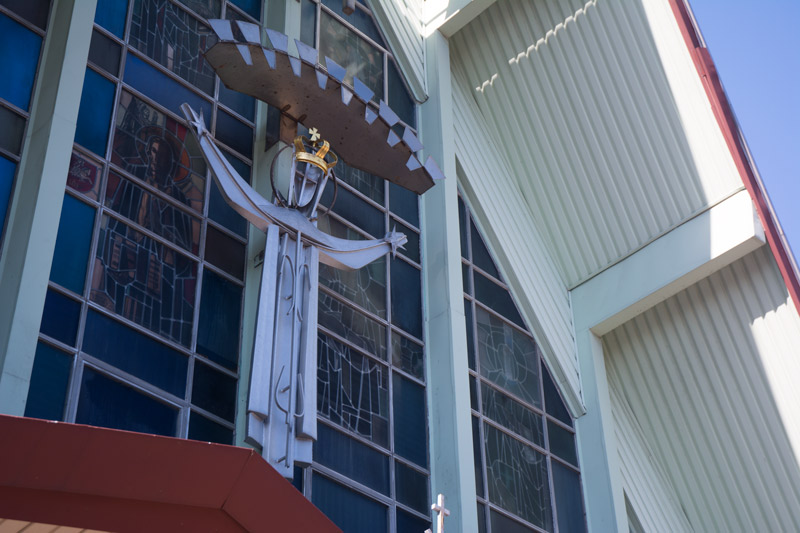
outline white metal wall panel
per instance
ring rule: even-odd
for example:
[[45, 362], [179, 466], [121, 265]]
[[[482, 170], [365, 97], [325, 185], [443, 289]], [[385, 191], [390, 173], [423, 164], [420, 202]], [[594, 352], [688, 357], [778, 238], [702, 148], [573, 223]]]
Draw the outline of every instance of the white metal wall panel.
[[418, 0], [374, 0], [369, 4], [375, 16], [401, 69], [404, 74], [413, 94], [418, 101], [424, 101], [426, 97], [425, 72], [425, 60], [424, 43], [421, 26], [421, 7]]
[[664, 469], [649, 446], [632, 410], [625, 400], [620, 390], [618, 377], [609, 369], [608, 376], [614, 422], [624, 490], [644, 531], [651, 533], [689, 533], [693, 530], [681, 508], [677, 494], [665, 473]]
[[[670, 42], [657, 45], [650, 27], [658, 28], [658, 35], [680, 36], [674, 18], [670, 20], [658, 8], [645, 10], [639, 0], [500, 0], [451, 38], [453, 61], [464, 69], [467, 83], [487, 123], [496, 136], [529, 207], [554, 252], [562, 276], [569, 288], [574, 286], [742, 186], [684, 44], [676, 51]], [[672, 54], [665, 70], [661, 48]], [[640, 0], [647, 3], [660, 2], [669, 8], [665, 0]]]
[[[655, 459], [662, 465], [695, 531], [751, 532], [756, 531], [800, 531], [800, 417], [797, 386], [800, 381], [800, 317], [791, 302], [771, 253], [766, 245], [607, 334], [603, 339], [609, 373], [616, 376], [615, 386], [623, 401], [629, 406]], [[648, 502], [648, 508], [662, 503], [655, 500]]]
[[465, 196], [487, 242], [494, 253], [501, 272], [516, 298], [522, 314], [541, 346], [545, 357], [574, 414], [582, 413], [576, 355], [572, 325], [572, 315], [567, 292], [556, 266], [526, 203], [522, 199], [517, 182], [513, 178], [509, 165], [481, 115], [459, 69], [453, 68], [454, 121], [456, 153], [461, 171], [460, 180]]

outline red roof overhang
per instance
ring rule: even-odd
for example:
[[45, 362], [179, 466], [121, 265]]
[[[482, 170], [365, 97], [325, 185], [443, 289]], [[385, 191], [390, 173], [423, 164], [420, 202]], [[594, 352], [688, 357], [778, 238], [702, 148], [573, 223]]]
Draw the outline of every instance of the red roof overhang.
[[710, 54], [703, 41], [697, 28], [687, 0], [669, 0], [672, 10], [701, 80], [723, 136], [732, 155], [743, 182], [753, 201], [769, 245], [797, 311], [800, 312], [800, 275], [788, 242], [782, 230], [746, 144]]
[[111, 531], [280, 531], [341, 532], [338, 528], [256, 453], [251, 449], [79, 425], [0, 415], [0, 518], [13, 519]]

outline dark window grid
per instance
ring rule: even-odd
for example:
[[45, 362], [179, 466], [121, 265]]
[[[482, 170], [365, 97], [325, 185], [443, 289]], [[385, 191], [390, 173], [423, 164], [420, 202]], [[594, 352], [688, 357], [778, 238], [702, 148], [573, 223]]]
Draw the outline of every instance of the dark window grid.
[[[237, 379], [238, 374], [218, 365], [205, 357], [196, 353], [197, 331], [199, 319], [203, 273], [205, 268], [242, 287], [244, 282], [199, 259], [205, 255], [205, 237], [209, 221], [207, 217], [210, 193], [210, 177], [207, 172], [204, 194], [203, 212], [201, 218], [199, 249], [199, 256], [177, 247], [158, 235], [118, 215], [98, 202], [88, 200], [98, 208], [95, 218], [89, 264], [87, 271], [77, 341], [79, 348], [82, 343], [86, 315], [89, 308], [112, 317], [137, 331], [187, 355], [189, 359], [186, 394], [187, 398], [191, 393], [194, 364], [197, 358], [218, 370]], [[94, 263], [99, 237], [99, 228], [104, 214], [123, 222], [164, 246], [197, 261], [197, 283], [195, 289], [195, 306], [193, 312], [193, 320], [191, 349], [187, 350], [184, 346], [164, 338], [121, 316], [111, 313], [89, 300], [88, 293], [91, 288], [88, 280], [92, 279]], [[109, 129], [115, 124], [119, 98], [124, 89], [165, 115], [183, 122], [183, 120], [153, 100], [114, 77], [99, 69], [95, 71], [116, 84], [115, 100]], [[74, 421], [77, 406], [82, 368], [77, 365], [80, 358], [76, 359], [75, 367], [81, 371], [73, 371], [70, 381], [66, 412], [68, 417], [66, 421]], [[232, 424], [184, 400], [186, 405], [180, 409], [178, 436], [185, 438], [188, 433], [188, 423], [191, 408], [201, 413], [233, 430]], [[103, 179], [99, 194], [100, 199], [104, 198], [108, 171], [112, 168], [128, 178], [130, 174], [110, 163], [107, 159], [103, 158]], [[132, 376], [129, 376], [152, 394], [163, 395], [167, 393]], [[165, 195], [158, 194], [159, 199], [166, 200], [184, 210], [184, 206], [178, 205]], [[114, 135], [110, 132], [106, 150], [108, 155]], [[166, 72], [183, 86], [188, 87], [187, 83], [168, 72]], [[123, 53], [120, 70], [124, 73], [124, 64], [127, 54]], [[141, 58], [160, 69], [160, 65], [155, 65], [146, 57]], [[126, 374], [120, 370], [115, 369], [115, 375]], [[75, 147], [83, 154], [87, 153], [76, 144]], [[115, 368], [98, 361], [103, 367]], [[249, 158], [242, 157], [247, 163], [252, 164]], [[133, 1], [129, 5], [129, 17], [131, 8]], [[136, 180], [137, 184], [142, 185], [142, 181]], [[212, 222], [212, 226], [218, 228], [217, 224]], [[240, 313], [243, 305], [243, 300], [240, 304]], [[238, 155], [235, 150], [230, 151]], [[129, 49], [126, 44], [125, 50]]]
[[[420, 227], [410, 222], [406, 221], [403, 217], [391, 210], [389, 186], [387, 182], [384, 188], [384, 206], [378, 203], [354, 187], [338, 178], [337, 179], [338, 187], [340, 187], [376, 209], [389, 214], [403, 224], [414, 230], [419, 234], [421, 230]], [[365, 236], [370, 235], [360, 230]], [[373, 236], [378, 238], [383, 237], [383, 235]], [[334, 212], [329, 214], [337, 216]], [[391, 224], [391, 220], [387, 219], [389, 224]], [[334, 167], [334, 173], [336, 173], [336, 167]], [[320, 209], [326, 209], [323, 205]], [[357, 229], [357, 226], [351, 226]], [[392, 226], [388, 226], [390, 230]], [[375, 179], [381, 179], [376, 177]]]
[[[403, 260], [416, 269], [421, 271], [421, 265], [407, 258], [399, 252], [397, 257], [386, 262], [387, 266], [387, 293], [386, 297], [387, 307], [386, 311], [387, 315], [385, 319], [380, 318], [347, 299], [343, 299], [338, 293], [332, 292], [320, 284], [320, 289], [340, 300], [347, 301], [350, 305], [372, 317], [381, 323], [387, 322], [391, 324], [391, 265], [392, 261]], [[358, 226], [353, 224], [347, 220], [333, 212], [331, 212], [326, 215], [350, 229], [355, 231], [367, 239], [383, 237], [381, 236], [373, 236], [366, 232]], [[374, 202], [370, 202], [371, 205], [382, 211], [384, 215], [385, 225], [389, 223], [390, 215], [395, 216], [390, 210], [378, 205]], [[392, 325], [392, 331], [396, 331], [401, 333], [406, 337], [424, 345], [423, 340]], [[389, 346], [387, 351], [391, 359], [391, 347]], [[348, 187], [349, 192], [355, 190]], [[366, 199], [362, 194], [361, 198]], [[386, 193], [388, 197], [388, 187]], [[391, 344], [391, 338], [388, 343]]]
[[[421, 469], [417, 466], [403, 460], [398, 456], [384, 453], [392, 459], [389, 474], [389, 486], [390, 492], [387, 496], [348, 477], [314, 461], [310, 468], [303, 469], [305, 494], [308, 499], [312, 499], [311, 477], [314, 473], [323, 475], [343, 485], [353, 491], [376, 501], [387, 507], [391, 526], [388, 531], [394, 530], [395, 516], [397, 508], [421, 519], [430, 520], [430, 515], [426, 515], [404, 504], [396, 499], [395, 478], [395, 464], [400, 463], [404, 466], [412, 468], [417, 472], [427, 477], [431, 476], [428, 470]], [[380, 447], [375, 446], [365, 439], [360, 438], [356, 440], [382, 451]], [[326, 424], [338, 430], [342, 429], [336, 425]]]
[[[553, 531], [558, 533], [557, 510], [552, 472], [552, 460], [580, 474], [578, 465], [572, 465], [549, 452], [548, 422], [552, 422], [574, 435], [575, 430], [510, 392], [496, 386], [480, 375], [480, 357], [475, 353], [475, 370], [469, 370], [469, 374], [476, 379], [477, 388], [477, 406], [480, 411], [471, 410], [472, 414], [479, 420], [479, 435], [481, 468], [486, 471], [485, 424], [490, 425], [517, 440], [533, 448], [545, 456], [548, 474], [549, 494], [553, 517]], [[482, 412], [482, 394], [482, 383], [509, 396], [542, 417], [543, 442], [547, 448], [543, 448], [527, 440], [521, 436], [486, 417]], [[514, 324], [478, 301], [471, 294], [463, 293], [467, 303], [472, 306], [472, 326], [473, 344], [478, 351], [478, 333], [476, 308], [479, 307], [511, 327], [535, 341], [530, 333]], [[474, 291], [472, 279], [474, 269], [498, 283], [499, 286], [509, 290], [507, 286], [472, 263], [472, 233], [469, 228], [473, 224], [471, 212], [467, 208], [467, 221], [466, 230], [468, 258], [462, 258], [462, 264], [468, 265], [469, 286]], [[477, 496], [477, 501], [491, 509], [518, 522], [535, 531], [546, 531], [536, 526], [492, 503], [488, 499], [488, 476], [484, 472], [482, 489], [485, 497]], [[544, 407], [543, 397], [544, 393], [543, 372], [548, 371], [543, 363], [538, 345], [536, 344], [535, 362], [539, 367], [539, 393]], [[488, 511], [484, 517], [487, 521], [485, 531], [492, 533]]]
[[[476, 310], [479, 308], [495, 318], [502, 321], [504, 325], [511, 327], [517, 332], [529, 338], [536, 345], [538, 351], [538, 346], [534, 337], [529, 332], [518, 325], [508, 320], [509, 319], [495, 311], [490, 307], [484, 304], [473, 296], [466, 293], [464, 293], [464, 299], [475, 303]], [[477, 318], [475, 318], [476, 323], [477, 325]], [[477, 343], [476, 345], [475, 344], [477, 350]]]
[[[388, 94], [389, 90], [388, 79], [388, 68], [390, 60], [394, 64], [398, 71], [401, 72], [391, 52], [376, 42], [357, 28], [353, 26], [337, 14], [325, 6], [318, 0], [310, 0], [316, 4], [315, 27], [315, 47], [318, 51], [320, 47], [319, 39], [320, 33], [321, 10], [323, 10], [335, 20], [341, 23], [358, 36], [374, 47], [382, 54], [383, 64], [383, 94], [380, 99], [388, 102]], [[359, 9], [372, 16], [371, 10], [359, 2], [356, 2], [356, 9]], [[327, 73], [327, 67], [324, 57], [319, 57], [318, 62], [323, 68]], [[403, 76], [401, 74], [401, 78], [405, 89], [409, 95], [413, 94], [409, 89]], [[416, 133], [417, 130], [400, 119], [398, 123], [402, 126], [411, 128]], [[378, 103], [371, 101], [367, 104], [378, 110]], [[377, 23], [378, 31], [381, 31]]]
[[513, 521], [518, 523], [534, 532], [543, 533], [550, 533], [557, 532], [557, 524], [554, 524], [554, 529], [550, 532], [535, 525], [525, 520], [486, 500], [479, 497], [478, 502], [487, 506], [487, 511], [485, 514], [485, 520], [487, 520], [485, 531], [488, 533], [504, 533], [501, 531], [493, 531], [491, 528], [491, 521], [489, 509], [502, 515]]
[[[13, 20], [43, 38], [46, 34], [46, 31], [34, 25], [15, 13], [14, 11], [0, 4], [0, 13], [6, 15]], [[50, 9], [52, 10], [52, 5]], [[41, 54], [40, 57], [41, 60]]]
[[[185, 401], [155, 387], [110, 365], [81, 352], [79, 352], [76, 356], [69, 385], [67, 402], [65, 408], [65, 422], [74, 423], [76, 417], [80, 392], [80, 387], [83, 373], [87, 367], [106, 377], [124, 385], [159, 402], [174, 408], [180, 413], [184, 409], [183, 405]], [[178, 415], [178, 422], [177, 435], [182, 436], [187, 434], [188, 427], [184, 424], [184, 417]]]

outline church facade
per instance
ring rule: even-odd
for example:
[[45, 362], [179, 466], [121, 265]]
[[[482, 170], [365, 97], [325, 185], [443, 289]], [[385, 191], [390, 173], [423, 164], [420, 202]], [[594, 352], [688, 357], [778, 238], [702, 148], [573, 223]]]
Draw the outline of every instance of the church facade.
[[[51, 524], [100, 530], [170, 530], [267, 531], [300, 525], [310, 531], [421, 533], [436, 528], [443, 496], [448, 530], [468, 532], [800, 531], [800, 424], [794, 384], [800, 379], [800, 275], [685, 0], [104, 0], [0, 0], [0, 49], [7, 75], [0, 82], [0, 435], [0, 525]], [[252, 63], [254, 27], [267, 62], [282, 45], [294, 58], [316, 49], [320, 71], [338, 79], [345, 108], [361, 97], [368, 117], [389, 122], [388, 145], [409, 144], [419, 165], [431, 156], [445, 177], [421, 195], [358, 168], [375, 164], [367, 153], [334, 166], [339, 185], [322, 193], [317, 227], [333, 237], [362, 241], [401, 231], [406, 245], [355, 271], [318, 265], [315, 393], [298, 392], [296, 417], [316, 417], [316, 439], [308, 456], [280, 474], [249, 434], [253, 390], [268, 388], [253, 371], [266, 236], [227, 203], [180, 108], [185, 103], [199, 113], [228, 165], [263, 197], [270, 198], [292, 139], [325, 122], [324, 112], [300, 116], [226, 87], [203, 52], [228, 37]], [[316, 99], [317, 85], [297, 85], [294, 94]]]

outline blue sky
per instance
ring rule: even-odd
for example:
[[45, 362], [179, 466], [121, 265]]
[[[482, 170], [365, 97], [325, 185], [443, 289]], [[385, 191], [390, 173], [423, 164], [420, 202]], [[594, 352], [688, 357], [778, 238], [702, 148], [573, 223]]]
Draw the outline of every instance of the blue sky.
[[727, 94], [752, 153], [770, 198], [796, 258], [800, 260], [800, 0], [689, 0], [701, 31], [718, 70]]

